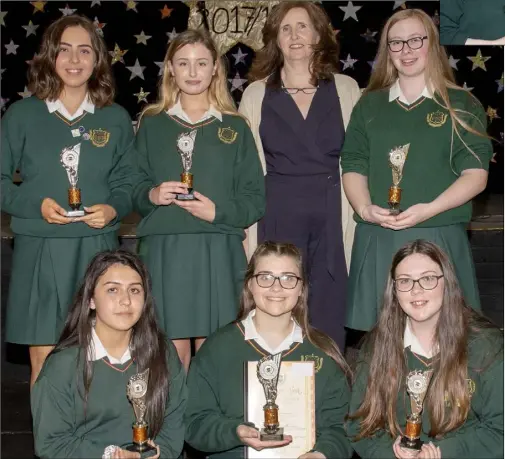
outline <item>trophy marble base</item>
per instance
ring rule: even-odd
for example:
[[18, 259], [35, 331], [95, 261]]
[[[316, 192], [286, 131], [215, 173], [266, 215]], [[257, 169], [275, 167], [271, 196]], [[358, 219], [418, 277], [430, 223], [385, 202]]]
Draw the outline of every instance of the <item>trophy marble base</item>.
[[184, 201], [196, 200], [196, 198], [192, 192], [192, 191], [186, 194], [177, 194], [176, 197], [177, 200]]
[[403, 436], [400, 442], [400, 446], [404, 449], [406, 449], [411, 450], [416, 452], [420, 451], [423, 444], [423, 443], [420, 439], [420, 438], [415, 439], [411, 439], [405, 436]]
[[283, 434], [284, 429], [279, 427], [275, 433], [269, 433], [264, 430], [266, 429], [261, 429], [260, 434], [260, 440], [263, 441], [280, 441], [284, 440], [284, 432]]
[[71, 211], [67, 211], [66, 214], [67, 217], [78, 217], [86, 215], [84, 210], [73, 210]]

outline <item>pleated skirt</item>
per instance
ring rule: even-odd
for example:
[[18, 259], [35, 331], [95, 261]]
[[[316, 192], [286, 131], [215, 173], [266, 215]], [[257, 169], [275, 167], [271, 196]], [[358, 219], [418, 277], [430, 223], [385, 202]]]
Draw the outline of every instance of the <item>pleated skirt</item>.
[[247, 262], [241, 237], [222, 234], [177, 234], [175, 235], [154, 235], [141, 238], [139, 245], [139, 254], [149, 269], [158, 318], [160, 325], [170, 339], [180, 339], [206, 337], [219, 328], [236, 319], [239, 307], [239, 303]]
[[6, 341], [17, 344], [34, 345], [52, 345], [56, 344], [63, 329], [69, 308], [84, 276], [87, 267], [92, 258], [101, 251], [118, 248], [118, 241], [116, 231], [95, 236], [79, 238], [44, 238], [19, 235], [15, 236], [12, 266], [6, 316]]

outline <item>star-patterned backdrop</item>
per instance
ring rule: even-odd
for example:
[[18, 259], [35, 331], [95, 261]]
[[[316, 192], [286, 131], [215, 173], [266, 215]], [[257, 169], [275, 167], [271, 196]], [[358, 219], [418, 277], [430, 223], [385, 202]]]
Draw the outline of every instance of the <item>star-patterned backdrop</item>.
[[[117, 102], [128, 110], [134, 120], [145, 104], [156, 99], [158, 82], [162, 72], [162, 65], [167, 46], [176, 35], [187, 28], [191, 8], [206, 8], [205, 23], [219, 42], [225, 41], [229, 87], [234, 99], [238, 103], [247, 84], [247, 73], [254, 56], [250, 41], [251, 35], [261, 36], [259, 32], [269, 9], [268, 2], [255, 3], [225, 0], [201, 2], [117, 1], [55, 1], [3, 1], [0, 6], [1, 42], [1, 93], [0, 106], [2, 113], [12, 102], [31, 95], [26, 86], [26, 75], [31, 60], [38, 49], [43, 31], [55, 19], [72, 13], [83, 14], [93, 20], [99, 33], [103, 35], [109, 50], [117, 87]], [[341, 45], [341, 71], [357, 80], [361, 88], [366, 86], [373, 66], [380, 32], [387, 18], [399, 8], [421, 8], [439, 23], [439, 1], [367, 1], [323, 1], [322, 5], [329, 14], [334, 32]], [[467, 88], [481, 101], [487, 113], [489, 125], [488, 132], [494, 139], [494, 155], [490, 168], [488, 191], [503, 194], [503, 128], [504, 108], [504, 47], [474, 47], [454, 46], [446, 48], [458, 83]], [[252, 12], [245, 26], [239, 26], [238, 11]], [[240, 27], [244, 27], [246, 34], [237, 34]], [[242, 36], [242, 42], [235, 43], [235, 39]]]

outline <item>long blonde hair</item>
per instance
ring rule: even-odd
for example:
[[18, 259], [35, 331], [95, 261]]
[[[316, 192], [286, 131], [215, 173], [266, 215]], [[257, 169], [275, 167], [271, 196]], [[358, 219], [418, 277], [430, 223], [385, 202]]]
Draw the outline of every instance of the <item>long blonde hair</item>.
[[[390, 88], [398, 78], [398, 72], [389, 56], [388, 47], [388, 35], [391, 28], [398, 22], [410, 18], [419, 20], [425, 28], [428, 41], [427, 65], [425, 71], [425, 80], [431, 84], [431, 88], [435, 102], [448, 111], [452, 121], [451, 154], [450, 159], [452, 168], [452, 153], [455, 133], [464, 146], [480, 161], [480, 159], [465, 142], [461, 136], [458, 125], [472, 134], [491, 139], [486, 133], [486, 128], [475, 114], [452, 107], [449, 96], [449, 89], [465, 91], [474, 101], [477, 105], [481, 105], [478, 99], [468, 91], [456, 84], [455, 78], [444, 47], [439, 44], [439, 34], [436, 26], [428, 14], [419, 9], [405, 9], [397, 12], [390, 17], [383, 28], [373, 71], [368, 85], [363, 94], [371, 92]], [[473, 128], [457, 114], [462, 113], [472, 116], [482, 127], [482, 131]]]
[[189, 29], [177, 35], [168, 48], [164, 59], [163, 68], [163, 76], [159, 85], [159, 94], [157, 102], [151, 104], [144, 108], [140, 115], [139, 120], [145, 115], [150, 116], [156, 115], [171, 108], [178, 101], [180, 90], [169, 70], [169, 64], [178, 50], [187, 45], [200, 43], [206, 47], [210, 52], [214, 63], [216, 63], [216, 71], [212, 79], [208, 92], [209, 103], [222, 113], [241, 116], [238, 112], [234, 102], [228, 90], [227, 83], [227, 72], [223, 58], [218, 55], [217, 49], [209, 33], [205, 29], [193, 30]]
[[327, 335], [311, 326], [309, 322], [308, 313], [308, 287], [306, 278], [304, 273], [301, 252], [295, 245], [288, 243], [266, 241], [257, 247], [249, 263], [245, 274], [244, 285], [241, 296], [240, 305], [237, 321], [244, 320], [252, 310], [256, 308], [253, 296], [249, 286], [250, 281], [252, 280], [258, 263], [261, 258], [271, 255], [279, 256], [285, 256], [293, 259], [299, 270], [302, 284], [302, 290], [297, 303], [292, 311], [292, 316], [302, 330], [304, 335], [310, 343], [320, 349], [336, 362], [349, 381], [352, 372], [335, 342]]

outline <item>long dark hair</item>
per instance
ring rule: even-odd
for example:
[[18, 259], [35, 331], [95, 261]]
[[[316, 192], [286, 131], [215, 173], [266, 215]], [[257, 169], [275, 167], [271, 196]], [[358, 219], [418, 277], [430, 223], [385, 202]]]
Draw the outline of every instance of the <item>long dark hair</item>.
[[271, 255], [289, 257], [294, 260], [299, 270], [302, 281], [302, 291], [297, 303], [292, 311], [292, 316], [301, 328], [305, 337], [315, 346], [319, 348], [336, 362], [343, 371], [348, 379], [351, 374], [350, 369], [342, 355], [336, 344], [329, 336], [313, 327], [309, 324], [307, 300], [308, 298], [308, 288], [303, 268], [302, 255], [299, 249], [294, 244], [267, 241], [258, 246], [251, 258], [245, 276], [244, 286], [242, 291], [238, 316], [237, 321], [245, 319], [251, 311], [256, 307], [252, 293], [249, 287], [249, 283], [252, 279], [258, 263], [261, 258]]
[[106, 45], [102, 37], [97, 34], [95, 24], [86, 17], [78, 15], [62, 16], [50, 25], [44, 32], [39, 52], [34, 58], [29, 70], [29, 89], [40, 99], [55, 100], [59, 98], [64, 86], [63, 82], [56, 72], [55, 66], [60, 47], [61, 38], [65, 30], [70, 27], [81, 27], [87, 31], [90, 37], [92, 47], [96, 57], [96, 63], [92, 74], [87, 83], [89, 96], [94, 105], [100, 108], [113, 103], [115, 90], [114, 81]]
[[137, 256], [125, 250], [99, 252], [89, 264], [82, 284], [76, 295], [58, 343], [50, 355], [71, 347], [79, 347], [79, 353], [77, 362], [78, 366], [83, 365], [82, 379], [84, 391], [81, 395], [86, 403], [93, 376], [93, 363], [87, 359], [87, 353], [91, 343], [93, 322], [95, 317], [95, 310], [90, 308], [90, 301], [93, 297], [96, 286], [101, 276], [113, 265], [120, 264], [129, 267], [140, 275], [145, 294], [144, 307], [139, 320], [132, 329], [130, 345], [131, 355], [137, 366], [139, 372], [149, 369], [149, 376], [146, 419], [149, 425], [149, 437], [154, 439], [160, 431], [163, 423], [168, 391], [169, 379], [167, 361], [167, 344], [164, 335], [159, 328], [156, 319], [153, 297], [151, 291], [151, 284], [147, 269]]
[[[381, 313], [378, 322], [365, 341], [363, 347], [366, 353], [365, 360], [369, 365], [367, 388], [363, 402], [357, 411], [348, 417], [352, 419], [361, 419], [360, 431], [355, 440], [371, 436], [383, 428], [394, 438], [401, 432], [396, 415], [398, 393], [402, 390], [405, 378], [408, 372], [403, 343], [404, 332], [407, 318], [399, 303], [394, 286], [395, 273], [399, 263], [409, 256], [415, 254], [425, 255], [438, 264], [443, 274], [444, 286], [443, 301], [435, 331], [434, 341], [438, 346], [439, 352], [431, 365], [434, 371], [425, 402], [425, 410], [429, 413], [431, 428], [429, 436], [438, 438], [462, 425], [466, 420], [470, 407], [470, 395], [468, 391], [468, 343], [470, 336], [474, 336], [485, 329], [494, 329], [499, 335], [499, 330], [486, 319], [472, 309], [466, 304], [453, 267], [448, 257], [436, 244], [423, 240], [416, 240], [405, 245], [395, 254], [387, 281]], [[494, 358], [494, 354], [485, 358], [482, 363], [483, 367]], [[451, 404], [451, 409], [447, 409], [446, 402]]]
[[320, 38], [319, 42], [313, 46], [313, 53], [309, 66], [312, 74], [311, 83], [315, 85], [318, 79], [327, 80], [333, 80], [333, 74], [339, 71], [339, 46], [332, 29], [330, 20], [323, 7], [310, 1], [290, 1], [280, 3], [274, 7], [268, 16], [262, 32], [264, 47], [258, 51], [252, 64], [248, 77], [251, 82], [263, 79], [273, 74], [272, 80], [268, 83], [273, 86], [280, 86], [280, 71], [284, 64], [284, 58], [277, 42], [280, 26], [287, 13], [294, 8], [300, 8], [305, 9], [314, 27]]

